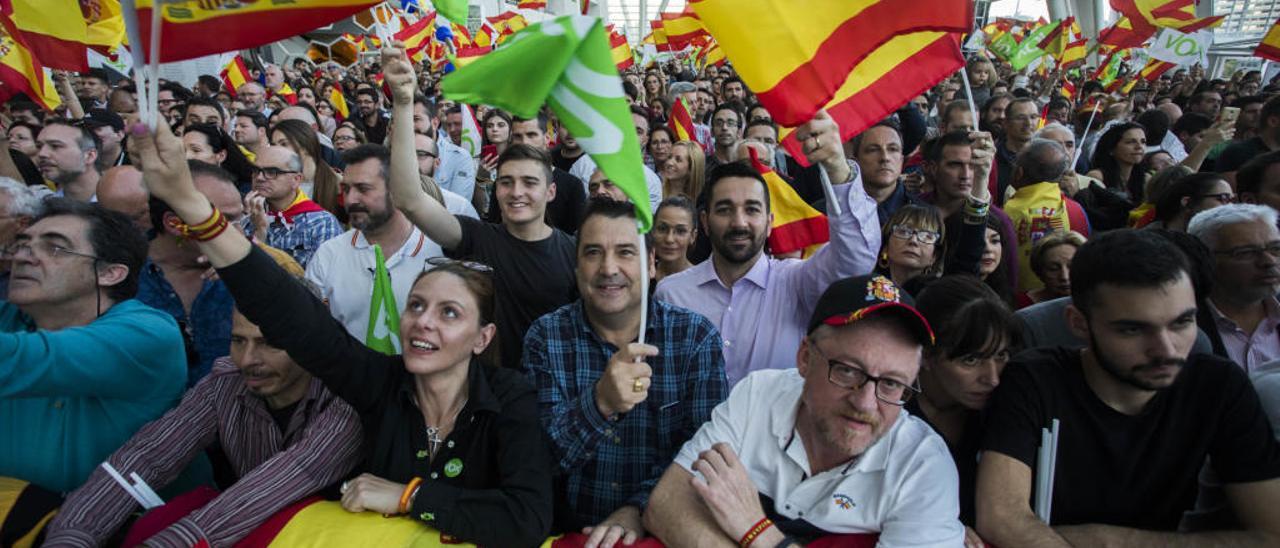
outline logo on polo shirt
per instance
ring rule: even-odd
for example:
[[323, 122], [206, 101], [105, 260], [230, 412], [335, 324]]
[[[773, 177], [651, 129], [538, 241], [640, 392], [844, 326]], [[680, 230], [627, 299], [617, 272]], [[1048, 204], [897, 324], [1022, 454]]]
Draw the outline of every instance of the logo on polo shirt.
[[846, 495], [842, 494], [836, 494], [832, 497], [836, 506], [844, 510], [849, 510], [856, 506], [856, 505], [852, 499]]
[[453, 458], [447, 462], [444, 468], [445, 475], [450, 478], [456, 477], [462, 472], [463, 466], [463, 462], [458, 458]]

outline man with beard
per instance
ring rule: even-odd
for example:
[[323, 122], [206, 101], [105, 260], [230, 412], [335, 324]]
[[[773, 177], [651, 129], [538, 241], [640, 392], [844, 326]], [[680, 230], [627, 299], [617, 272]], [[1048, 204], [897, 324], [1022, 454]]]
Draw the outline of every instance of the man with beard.
[[925, 422], [901, 410], [919, 388], [917, 379], [923, 346], [932, 344], [933, 334], [927, 322], [912, 306], [910, 297], [885, 276], [873, 275], [846, 279], [833, 283], [821, 296], [789, 369], [754, 372], [741, 382], [681, 450], [655, 487], [644, 517], [644, 526], [668, 546], [802, 546], [820, 536], [878, 533], [878, 546], [961, 546], [966, 532], [959, 521], [958, 474], [944, 441]]
[[823, 290], [833, 281], [872, 271], [879, 250], [880, 234], [875, 201], [865, 192], [857, 165], [844, 158], [837, 124], [823, 111], [810, 122], [796, 130], [811, 163], [820, 164], [828, 173], [840, 211], [828, 206], [830, 242], [807, 260], [792, 259], [780, 260], [766, 256], [763, 249], [773, 223], [766, 183], [756, 171], [742, 162], [731, 162], [713, 170], [705, 185], [706, 204], [699, 225], [704, 226], [714, 249], [711, 257], [694, 267], [661, 280], [654, 297], [690, 309], [709, 318], [722, 333], [727, 376], [731, 385], [757, 369], [790, 368], [805, 332], [804, 325]]
[[[348, 165], [340, 187], [352, 229], [322, 244], [306, 268], [308, 279], [319, 286], [333, 316], [344, 325], [351, 335], [363, 341], [368, 334], [370, 308], [376, 265], [374, 245], [381, 247], [397, 304], [391, 309], [400, 310], [418, 274], [427, 268], [427, 258], [442, 256], [441, 247], [426, 236], [393, 206], [387, 182], [390, 165], [390, 151], [381, 145], [366, 144], [347, 151], [343, 156]], [[399, 349], [398, 337], [392, 337], [393, 344]]]
[[43, 127], [37, 139], [37, 154], [35, 160], [43, 177], [57, 186], [57, 195], [85, 202], [95, 201], [100, 174], [96, 164], [100, 149], [100, 143], [96, 135], [84, 125], [73, 125], [64, 121], [54, 121]]
[[[592, 200], [578, 236], [576, 275], [580, 299], [538, 319], [526, 334], [523, 363], [528, 368], [530, 379], [538, 388], [542, 423], [556, 453], [559, 509], [555, 531], [584, 531], [592, 536], [586, 545], [608, 548], [618, 543], [631, 544], [644, 535], [640, 515], [662, 470], [723, 399], [726, 389], [719, 334], [709, 320], [695, 313], [657, 300], [641, 302], [641, 263], [653, 257], [640, 252], [633, 204], [599, 197]], [[649, 308], [647, 324], [641, 325], [641, 306]], [[645, 344], [635, 343], [642, 327], [646, 330]]]
[[714, 135], [714, 152], [706, 156], [706, 168], [709, 172], [717, 166], [734, 161], [733, 150], [734, 146], [741, 138], [745, 127], [742, 109], [735, 103], [722, 103], [713, 111], [711, 124]]
[[1280, 288], [1280, 233], [1277, 229], [1277, 212], [1268, 206], [1251, 204], [1229, 204], [1195, 214], [1187, 230], [1207, 246], [1214, 254], [1214, 285], [1199, 318], [1200, 325], [1209, 337], [1217, 355], [1231, 359], [1251, 373], [1264, 364], [1280, 359], [1280, 303], [1276, 296]]
[[[1242, 369], [1217, 356], [1190, 353], [1196, 337], [1197, 305], [1187, 257], [1167, 239], [1147, 231], [1119, 230], [1102, 234], [1080, 247], [1072, 262], [1072, 303], [1066, 311], [1071, 332], [1089, 344], [1083, 349], [1039, 349], [1023, 353], [1007, 366], [989, 405], [976, 487], [977, 531], [986, 541], [1002, 546], [1277, 546], [1280, 532], [1280, 452], [1254, 390]], [[1197, 493], [1197, 476], [1208, 461], [1223, 483], [1238, 524], [1237, 529], [1187, 534], [1176, 532], [1184, 513], [1193, 507]], [[1051, 515], [1043, 522], [1032, 510], [1033, 475], [1042, 433], [1056, 418], [1061, 424], [1054, 469]]]

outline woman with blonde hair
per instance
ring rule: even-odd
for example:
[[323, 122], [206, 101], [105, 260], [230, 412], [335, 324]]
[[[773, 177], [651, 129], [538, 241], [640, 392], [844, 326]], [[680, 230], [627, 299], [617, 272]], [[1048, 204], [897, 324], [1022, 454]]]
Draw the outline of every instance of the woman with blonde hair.
[[670, 156], [662, 167], [662, 189], [664, 198], [683, 195], [695, 201], [699, 200], [705, 181], [706, 172], [705, 165], [705, 156], [700, 145], [694, 142], [686, 140], [672, 144]]

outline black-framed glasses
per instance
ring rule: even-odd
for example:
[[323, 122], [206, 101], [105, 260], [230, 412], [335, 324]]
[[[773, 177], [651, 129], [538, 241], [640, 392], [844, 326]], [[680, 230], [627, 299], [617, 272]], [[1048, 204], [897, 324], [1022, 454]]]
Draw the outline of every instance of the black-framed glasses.
[[260, 175], [269, 180], [273, 180], [284, 174], [290, 174], [299, 173], [299, 171], [293, 170], [288, 170], [272, 167], [259, 167], [255, 166], [250, 169], [251, 177], [257, 178]]
[[479, 262], [473, 261], [452, 259], [447, 257], [430, 257], [425, 262], [432, 267], [446, 266], [451, 265], [456, 265], [476, 272], [490, 274], [493, 272], [493, 268], [486, 264]]
[[939, 232], [914, 228], [899, 224], [891, 226], [891, 235], [896, 238], [904, 240], [914, 240], [919, 243], [925, 245], [936, 244], [939, 240], [941, 236]]
[[1223, 255], [1232, 260], [1239, 261], [1256, 261], [1262, 258], [1264, 254], [1273, 260], [1280, 259], [1280, 242], [1272, 242], [1264, 246], [1242, 246], [1213, 252], [1217, 255]]
[[24, 241], [11, 243], [0, 250], [0, 256], [7, 260], [12, 260], [25, 251], [42, 258], [48, 258], [60, 256], [68, 256], [86, 258], [96, 261], [105, 260], [97, 256], [72, 250], [64, 246], [47, 241]]
[[877, 400], [894, 406], [903, 406], [913, 397], [922, 392], [921, 387], [906, 384], [898, 380], [884, 377], [873, 376], [860, 367], [828, 359], [812, 340], [808, 344], [828, 365], [827, 381], [838, 387], [851, 390], [860, 390], [868, 383], [874, 383], [874, 392]]
[[1226, 193], [1200, 194], [1195, 196], [1198, 199], [1202, 199], [1211, 198], [1217, 201], [1221, 204], [1230, 204], [1236, 202], [1236, 195], [1227, 191]]

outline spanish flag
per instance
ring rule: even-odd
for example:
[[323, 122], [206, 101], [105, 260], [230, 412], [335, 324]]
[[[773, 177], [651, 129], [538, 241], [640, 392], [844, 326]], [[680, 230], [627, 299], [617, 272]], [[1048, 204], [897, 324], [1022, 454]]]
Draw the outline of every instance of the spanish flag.
[[8, 33], [32, 55], [39, 59], [42, 65], [52, 68], [83, 72], [89, 69], [87, 56], [88, 26], [78, 0], [6, 0], [0, 3], [0, 22]]
[[684, 98], [677, 98], [668, 119], [668, 126], [674, 134], [676, 142], [685, 141], [689, 141], [701, 144], [696, 137], [697, 134], [691, 111]]
[[412, 25], [401, 30], [393, 35], [394, 39], [402, 42], [407, 55], [415, 62], [419, 61], [416, 57], [421, 57], [420, 52], [434, 39], [436, 12], [432, 12]]
[[62, 104], [52, 79], [41, 64], [38, 58], [12, 37], [7, 35], [0, 35], [0, 101], [5, 101], [18, 93], [24, 93], [47, 111], [52, 111]]
[[[973, 18], [973, 2], [966, 0], [917, 0], [907, 10], [899, 0], [813, 0], [802, 10], [785, 0], [696, 0], [690, 3], [748, 86], [781, 126], [794, 127], [809, 121], [818, 110], [831, 104], [840, 94], [860, 104], [857, 118], [870, 120], [869, 124], [836, 118], [846, 136], [858, 133], [964, 64], [954, 38], [941, 42], [948, 32], [969, 32]], [[933, 55], [940, 49], [947, 61], [941, 62]], [[943, 66], [948, 71], [932, 79]]]
[[1197, 17], [1195, 11], [1198, 0], [1110, 0], [1110, 4], [1113, 9], [1132, 20], [1141, 20], [1154, 27], [1172, 28], [1185, 33], [1192, 33], [1203, 29], [1219, 27], [1226, 16]]
[[507, 37], [527, 27], [529, 24], [526, 18], [522, 15], [514, 11], [508, 11], [496, 16], [487, 18], [487, 20], [498, 33], [496, 41], [499, 44], [503, 43]]
[[1087, 54], [1087, 37], [1070, 43], [1064, 51], [1059, 59], [1059, 66], [1063, 68], [1068, 68], [1084, 61]]
[[1127, 16], [1122, 16], [1112, 26], [1102, 30], [1097, 38], [1099, 43], [1121, 48], [1128, 48], [1139, 47], [1148, 39], [1155, 35], [1156, 29], [1144, 20], [1131, 18]]
[[784, 254], [803, 249], [806, 257], [812, 254], [819, 247], [829, 241], [830, 236], [827, 217], [804, 201], [790, 184], [785, 181], [776, 173], [760, 161], [754, 148], [748, 147], [751, 166], [764, 178], [769, 193], [770, 207], [773, 217], [773, 221], [768, 239], [769, 249], [772, 254]]
[[634, 60], [631, 49], [624, 35], [618, 32], [614, 29], [610, 29], [609, 33], [612, 58], [619, 72], [634, 65]]
[[671, 51], [671, 47], [661, 20], [654, 21], [650, 21], [654, 45], [659, 52], [666, 52]]
[[709, 43], [700, 50], [697, 56], [697, 60], [700, 67], [705, 67], [709, 65], [722, 66], [726, 61], [726, 55], [713, 38]]
[[220, 76], [225, 88], [232, 97], [236, 97], [235, 96], [239, 87], [251, 80], [249, 72], [241, 55], [237, 54], [220, 72]]
[[118, 0], [80, 0], [80, 6], [85, 18], [87, 26], [86, 45], [105, 55], [123, 43], [125, 38], [125, 30], [121, 7]]
[[1069, 17], [1061, 22], [1036, 46], [1060, 62], [1065, 52], [1069, 47], [1071, 38], [1070, 33], [1071, 27], [1074, 23], [1074, 17]]
[[482, 47], [491, 47], [495, 45], [497, 34], [497, 32], [489, 22], [485, 21], [479, 28], [474, 38], [474, 45]]
[[678, 50], [682, 49], [693, 40], [698, 37], [708, 35], [707, 30], [703, 25], [696, 13], [692, 12], [687, 5], [683, 13], [665, 13], [661, 14], [662, 27], [673, 50]]
[[1139, 72], [1139, 76], [1142, 80], [1149, 81], [1157, 80], [1160, 76], [1177, 66], [1177, 64], [1152, 58], [1148, 62]]
[[1255, 56], [1274, 61], [1280, 61], [1280, 19], [1278, 19], [1271, 27], [1263, 38], [1254, 52]]
[[349, 108], [344, 95], [339, 84], [334, 83], [329, 92], [328, 98], [333, 107], [337, 121], [340, 123], [349, 117], [350, 113]]
[[523, 9], [539, 10], [547, 8], [547, 0], [519, 0], [516, 8]]
[[288, 83], [282, 83], [280, 90], [274, 93], [290, 105], [296, 105], [298, 100], [296, 92], [291, 87]]
[[1063, 79], [1061, 89], [1060, 87], [1059, 93], [1065, 98], [1073, 101], [1077, 92], [1075, 84], [1070, 79]]
[[[198, 2], [165, 3], [162, 12], [163, 21], [160, 61], [165, 62], [179, 61], [227, 51], [249, 49], [305, 33], [368, 9], [381, 2], [377, 0], [292, 0], [288, 2], [261, 1], [249, 2], [202, 1]], [[143, 52], [149, 55], [152, 12], [155, 0], [137, 0], [136, 7]]]
[[461, 68], [473, 62], [491, 51], [493, 48], [483, 47], [465, 47], [457, 50], [456, 54], [452, 60], [455, 68]]

